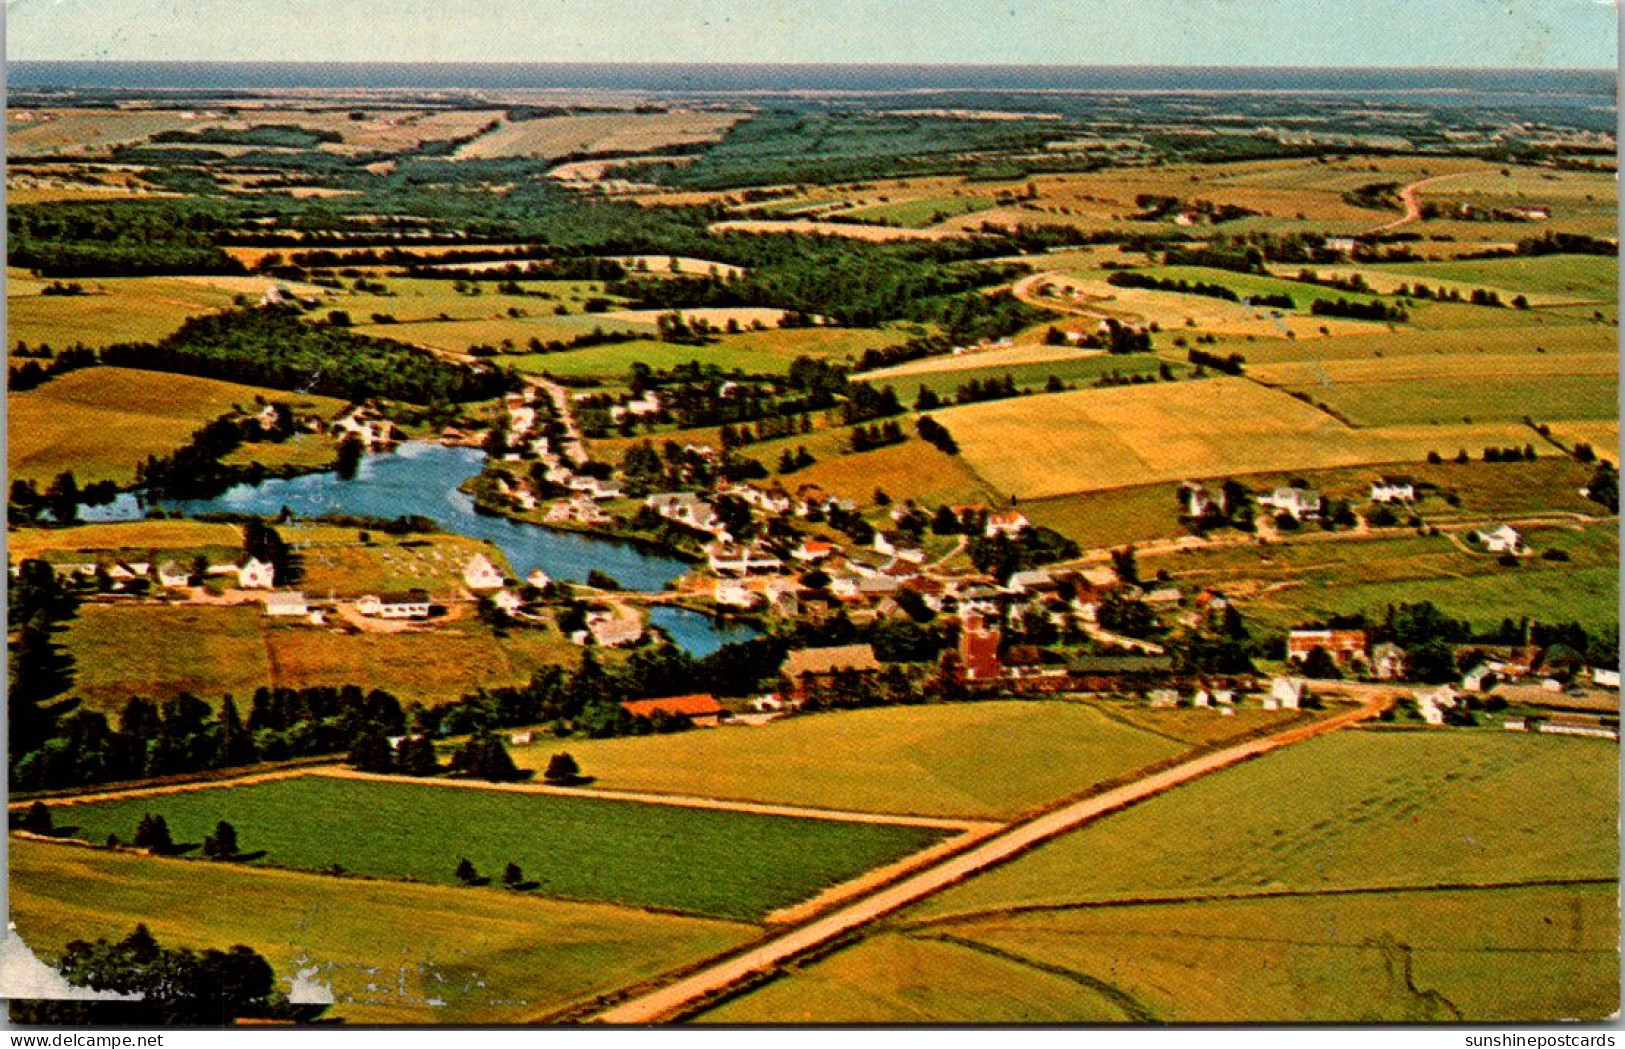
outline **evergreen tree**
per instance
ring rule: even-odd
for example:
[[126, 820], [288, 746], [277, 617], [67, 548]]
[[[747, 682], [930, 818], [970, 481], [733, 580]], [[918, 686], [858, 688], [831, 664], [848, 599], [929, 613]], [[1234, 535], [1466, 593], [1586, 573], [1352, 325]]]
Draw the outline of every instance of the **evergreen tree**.
[[232, 824], [222, 820], [217, 823], [214, 833], [205, 836], [203, 844], [203, 854], [210, 859], [228, 860], [237, 856], [240, 852], [236, 831]]
[[578, 782], [582, 774], [578, 762], [567, 752], [562, 752], [551, 756], [543, 777], [547, 782], [559, 784]]
[[166, 821], [162, 816], [149, 813], [144, 815], [138, 823], [133, 842], [137, 848], [145, 848], [157, 854], [161, 854], [173, 851], [174, 843]]
[[524, 880], [523, 874], [521, 869], [516, 863], [510, 862], [506, 865], [502, 877], [503, 883], [510, 887], [515, 887], [521, 884]]
[[257, 757], [253, 738], [245, 729], [233, 698], [228, 696], [224, 699], [218, 719], [218, 744], [216, 750], [216, 763], [221, 766], [234, 766], [252, 763]]
[[381, 774], [395, 771], [395, 757], [394, 752], [382, 731], [374, 727], [370, 727], [356, 740], [347, 757], [347, 763], [359, 771]]
[[454, 875], [461, 881], [468, 884], [477, 880], [479, 876], [476, 869], [469, 859], [465, 857], [460, 859]]

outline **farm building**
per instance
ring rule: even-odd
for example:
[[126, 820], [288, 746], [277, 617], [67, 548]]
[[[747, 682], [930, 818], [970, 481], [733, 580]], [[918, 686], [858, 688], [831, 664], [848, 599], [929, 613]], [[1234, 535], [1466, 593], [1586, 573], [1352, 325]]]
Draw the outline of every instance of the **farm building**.
[[794, 559], [805, 562], [815, 562], [832, 555], [836, 551], [834, 545], [828, 542], [809, 538], [802, 541], [790, 554]]
[[870, 644], [791, 650], [780, 668], [785, 695], [793, 706], [802, 706], [812, 694], [829, 685], [840, 675], [859, 683], [870, 679], [882, 669]]
[[503, 577], [492, 562], [483, 554], [475, 554], [467, 563], [463, 572], [464, 583], [472, 590], [493, 590], [500, 589], [504, 584]]
[[274, 566], [255, 557], [250, 557], [236, 568], [239, 587], [243, 589], [270, 589], [274, 584]]
[[783, 566], [782, 559], [756, 544], [746, 547], [723, 543], [715, 543], [706, 548], [708, 564], [713, 573], [720, 575], [746, 575], [779, 571]]
[[683, 718], [695, 727], [717, 727], [725, 708], [710, 694], [691, 694], [681, 696], [622, 702], [622, 709], [634, 717], [652, 718], [659, 715], [669, 718]]
[[1410, 503], [1416, 501], [1415, 483], [1407, 479], [1384, 477], [1371, 482], [1369, 500], [1374, 503], [1393, 503], [1397, 502]]
[[716, 603], [722, 607], [746, 610], [757, 608], [765, 601], [762, 595], [752, 590], [741, 581], [723, 578], [716, 581], [713, 596]]
[[175, 561], [165, 561], [158, 566], [158, 579], [160, 586], [167, 588], [184, 588], [190, 585], [191, 573], [188, 567]]
[[915, 564], [924, 563], [925, 553], [916, 541], [904, 533], [896, 531], [877, 532], [873, 541], [873, 548], [876, 552]]
[[269, 592], [265, 597], [264, 603], [265, 611], [268, 616], [289, 616], [302, 617], [308, 614], [309, 609], [304, 594], [296, 591]]
[[494, 606], [504, 612], [511, 614], [518, 611], [523, 606], [523, 600], [513, 591], [502, 589], [493, 594], [491, 599]]
[[1194, 482], [1186, 482], [1180, 486], [1179, 493], [1185, 509], [1185, 516], [1192, 518], [1202, 518], [1212, 511], [1223, 513], [1225, 509], [1225, 499], [1222, 491], [1215, 493], [1202, 484]]
[[1617, 690], [1620, 688], [1620, 678], [1618, 669], [1600, 668], [1592, 668], [1592, 679], [1594, 684], [1601, 687]]
[[1322, 502], [1320, 494], [1312, 489], [1296, 487], [1281, 487], [1258, 497], [1257, 501], [1260, 505], [1273, 508], [1300, 521], [1317, 519], [1321, 512]]
[[1340, 665], [1356, 658], [1364, 659], [1368, 657], [1368, 639], [1365, 631], [1358, 629], [1316, 629], [1292, 629], [1288, 636], [1288, 659], [1294, 661], [1306, 659], [1314, 649], [1322, 649]]
[[356, 610], [363, 615], [389, 619], [427, 618], [431, 612], [431, 600], [427, 591], [416, 589], [409, 591], [365, 595], [356, 602]]
[[1380, 643], [1372, 649], [1371, 660], [1371, 668], [1374, 675], [1380, 680], [1392, 680], [1401, 679], [1405, 676], [1407, 655], [1406, 651], [1400, 647], [1391, 643]]
[[1474, 533], [1474, 537], [1491, 553], [1507, 553], [1518, 555], [1526, 553], [1528, 549], [1523, 542], [1521, 535], [1509, 525], [1502, 525], [1498, 528], [1488, 531], [1481, 530]]
[[587, 630], [595, 643], [603, 647], [612, 647], [637, 641], [643, 635], [643, 625], [640, 618], [629, 610], [629, 614], [620, 614], [610, 611], [590, 612], [587, 617]]
[[1002, 632], [997, 626], [989, 626], [980, 614], [973, 613], [961, 616], [961, 630], [958, 648], [958, 667], [961, 680], [969, 682], [995, 680], [1002, 676], [1003, 670], [1000, 655]]
[[1018, 510], [990, 513], [983, 530], [986, 537], [1003, 536], [1013, 538], [1019, 536], [1030, 527], [1030, 521]]
[[543, 569], [537, 568], [530, 573], [526, 578], [527, 584], [538, 589], [544, 589], [551, 584], [551, 578]]
[[1278, 677], [1272, 680], [1270, 692], [1265, 700], [1265, 709], [1298, 709], [1304, 706], [1309, 696], [1308, 682], [1302, 678]]

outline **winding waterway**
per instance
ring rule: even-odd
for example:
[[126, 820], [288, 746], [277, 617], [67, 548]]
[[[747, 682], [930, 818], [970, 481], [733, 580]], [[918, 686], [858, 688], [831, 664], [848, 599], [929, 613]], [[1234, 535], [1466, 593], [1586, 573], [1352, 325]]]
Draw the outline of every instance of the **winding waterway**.
[[[494, 543], [521, 578], [540, 568], [553, 578], [582, 583], [591, 570], [602, 570], [630, 590], [657, 592], [688, 569], [688, 564], [625, 543], [581, 533], [565, 532], [477, 512], [472, 498], [459, 487], [481, 471], [484, 453], [475, 449], [409, 441], [393, 452], [365, 457], [353, 479], [346, 480], [329, 471], [238, 485], [211, 499], [165, 501], [164, 510], [189, 516], [219, 512], [275, 516], [287, 508], [300, 517], [336, 514], [390, 518], [413, 515], [428, 518], [449, 532]], [[721, 623], [705, 615], [680, 608], [658, 607], [651, 611], [652, 621], [688, 652], [703, 657], [727, 642], [752, 638], [758, 632], [746, 625]], [[133, 495], [125, 494], [109, 505], [82, 508], [81, 518], [88, 521], [138, 520], [147, 510]]]

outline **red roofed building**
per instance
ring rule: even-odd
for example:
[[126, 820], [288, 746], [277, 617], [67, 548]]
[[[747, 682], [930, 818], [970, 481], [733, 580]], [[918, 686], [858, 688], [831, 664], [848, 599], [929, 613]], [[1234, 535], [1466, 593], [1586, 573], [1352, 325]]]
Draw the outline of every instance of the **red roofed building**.
[[997, 626], [987, 627], [981, 614], [970, 613], [963, 616], [958, 651], [960, 676], [963, 681], [971, 682], [994, 681], [1000, 678], [1003, 670], [1000, 655], [1002, 632]]
[[724, 709], [711, 694], [691, 694], [671, 697], [623, 702], [621, 706], [629, 714], [635, 717], [651, 718], [657, 715], [687, 718], [695, 727], [717, 727]]
[[1355, 658], [1368, 659], [1368, 639], [1365, 631], [1360, 629], [1293, 629], [1288, 635], [1288, 659], [1293, 660], [1304, 660], [1316, 648], [1324, 649], [1339, 665]]

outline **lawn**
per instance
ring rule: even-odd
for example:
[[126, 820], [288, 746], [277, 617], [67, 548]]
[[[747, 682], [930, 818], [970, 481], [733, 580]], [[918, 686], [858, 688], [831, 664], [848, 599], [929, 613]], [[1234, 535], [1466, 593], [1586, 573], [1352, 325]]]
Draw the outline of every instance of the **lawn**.
[[462, 573], [470, 558], [480, 553], [502, 566], [502, 556], [488, 543], [457, 535], [443, 533], [397, 538], [376, 532], [366, 532], [370, 541], [363, 543], [360, 538], [365, 530], [316, 524], [295, 524], [282, 527], [278, 532], [300, 554], [301, 588], [314, 595], [353, 599], [369, 593], [421, 588], [442, 599], [462, 596], [465, 591]]
[[103, 852], [15, 839], [10, 842], [9, 913], [24, 941], [42, 958], [53, 959], [72, 938], [123, 937], [139, 921], [164, 945], [222, 949], [240, 942], [262, 953], [283, 981], [303, 970], [332, 989], [336, 1004], [325, 1014], [356, 1024], [470, 1024], [511, 1022], [523, 1014], [567, 1006], [734, 946], [755, 933], [751, 926], [621, 907], [550, 900], [528, 894], [367, 881]]
[[969, 466], [997, 490], [1030, 499], [1200, 477], [1424, 460], [1428, 451], [1526, 444], [1531, 433], [1520, 425], [1494, 423], [1352, 429], [1305, 403], [1243, 379], [1225, 379], [1078, 391], [961, 406], [935, 413], [957, 441]]
[[[661, 736], [570, 742], [569, 749], [598, 787], [720, 797], [849, 810], [975, 817], [1007, 817], [1178, 753], [1183, 748], [1169, 739], [1123, 725], [1086, 705], [1059, 702], [997, 701], [845, 711], [791, 718], [759, 726]], [[541, 768], [559, 745], [547, 741], [512, 751], [520, 765]]]
[[233, 823], [245, 852], [265, 854], [255, 862], [320, 872], [339, 864], [349, 874], [453, 885], [459, 860], [467, 857], [482, 875], [498, 876], [509, 862], [517, 863], [540, 895], [677, 910], [750, 921], [938, 841], [943, 833], [933, 829], [778, 816], [444, 786], [305, 777], [147, 798], [77, 804], [56, 813], [58, 824], [76, 826], [75, 835], [99, 842], [114, 833], [129, 842], [143, 813], [163, 814], [178, 844], [196, 844], [222, 819]]
[[1603, 741], [1532, 736], [1487, 730], [1346, 732], [1310, 741], [1181, 787], [1059, 838], [1013, 862], [960, 884], [922, 904], [916, 916], [927, 919], [1038, 906], [1068, 906], [1129, 898], [1148, 901], [1202, 895], [1485, 884], [1617, 877], [1617, 748]]
[[[104, 479], [130, 484], [136, 464], [151, 455], [166, 455], [186, 444], [195, 429], [237, 406], [253, 408], [256, 396], [287, 400], [288, 394], [204, 378], [130, 369], [94, 367], [68, 373], [36, 389], [8, 395], [9, 464], [13, 475], [43, 483], [62, 470], [72, 470], [79, 482]], [[341, 406], [336, 400], [300, 395], [293, 402], [299, 410], [331, 414]]]

